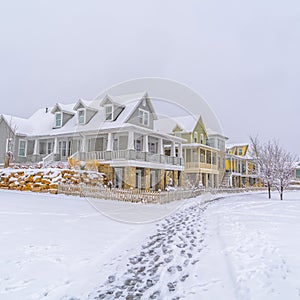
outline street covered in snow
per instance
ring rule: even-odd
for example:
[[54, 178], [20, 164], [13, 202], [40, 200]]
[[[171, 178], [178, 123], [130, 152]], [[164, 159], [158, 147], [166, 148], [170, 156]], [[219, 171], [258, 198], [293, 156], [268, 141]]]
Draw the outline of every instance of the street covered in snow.
[[[298, 237], [300, 230], [300, 192], [287, 192], [283, 201], [279, 200], [278, 194], [274, 192], [272, 200], [267, 199], [266, 193], [257, 193], [222, 195], [214, 195], [215, 200], [205, 203], [201, 197], [189, 200], [177, 205], [172, 204], [175, 211], [168, 216], [152, 222], [130, 224], [129, 220], [131, 208], [137, 212], [145, 212], [146, 204], [129, 204], [120, 202], [120, 211], [116, 212], [118, 206], [116, 202], [98, 200], [96, 204], [78, 197], [0, 190], [0, 299], [141, 299], [300, 299], [300, 241]], [[114, 220], [122, 220], [121, 213], [126, 215], [126, 222]], [[102, 206], [105, 214], [100, 212]]]

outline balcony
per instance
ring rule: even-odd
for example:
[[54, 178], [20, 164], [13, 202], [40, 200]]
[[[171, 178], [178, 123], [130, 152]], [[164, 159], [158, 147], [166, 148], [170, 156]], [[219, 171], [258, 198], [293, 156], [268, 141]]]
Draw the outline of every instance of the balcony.
[[116, 150], [112, 151], [104, 151], [82, 152], [76, 152], [72, 157], [73, 159], [83, 161], [91, 160], [108, 161], [115, 161], [119, 160], [121, 161], [130, 160], [157, 163], [174, 165], [183, 166], [183, 159], [179, 157], [173, 157], [165, 155], [161, 155], [156, 153], [153, 154], [149, 152], [143, 152], [135, 150]]
[[202, 169], [207, 169], [216, 170], [218, 169], [217, 165], [205, 163], [197, 162], [186, 162], [185, 165], [185, 170]]

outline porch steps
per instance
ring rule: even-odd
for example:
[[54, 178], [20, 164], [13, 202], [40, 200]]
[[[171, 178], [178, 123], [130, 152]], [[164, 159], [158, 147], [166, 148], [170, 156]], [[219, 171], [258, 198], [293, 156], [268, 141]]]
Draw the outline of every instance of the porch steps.
[[228, 188], [230, 183], [230, 178], [232, 175], [232, 173], [230, 172], [226, 172], [223, 177], [222, 181], [220, 185], [220, 188]]

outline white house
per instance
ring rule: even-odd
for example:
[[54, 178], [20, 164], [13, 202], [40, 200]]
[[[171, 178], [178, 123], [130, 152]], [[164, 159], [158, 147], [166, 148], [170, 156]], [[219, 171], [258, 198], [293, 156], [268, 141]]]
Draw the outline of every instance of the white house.
[[[107, 174], [108, 179], [112, 180], [115, 187], [151, 189], [164, 189], [170, 177], [174, 185], [180, 185], [182, 181], [183, 162], [182, 155], [182, 138], [154, 130], [154, 124], [157, 120], [157, 116], [147, 92], [117, 96], [109, 95], [89, 101], [79, 100], [75, 103], [67, 104], [56, 103], [53, 107], [40, 109], [27, 119], [4, 115], [0, 115], [0, 158], [3, 162], [7, 151], [11, 150], [14, 156], [14, 163], [43, 161], [44, 166], [54, 161], [62, 161], [83, 162], [92, 161], [98, 164], [98, 170]], [[171, 146], [170, 151], [165, 151], [166, 145]]]

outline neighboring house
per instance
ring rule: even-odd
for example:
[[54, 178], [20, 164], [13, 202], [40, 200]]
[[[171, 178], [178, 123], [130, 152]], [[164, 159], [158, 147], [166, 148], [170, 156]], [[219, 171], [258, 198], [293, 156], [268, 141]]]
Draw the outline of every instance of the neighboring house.
[[[1, 115], [0, 120], [0, 158], [3, 162], [6, 150], [9, 123], [17, 127], [13, 145], [14, 161], [18, 163], [43, 161], [45, 166], [54, 161], [67, 161], [68, 157], [82, 165], [89, 160], [97, 162], [99, 171], [106, 173], [108, 179], [113, 181], [114, 187], [133, 188], [151, 190], [164, 189], [171, 177], [174, 186], [181, 185], [182, 181], [183, 164], [182, 153], [182, 138], [153, 130], [157, 116], [147, 92], [142, 93], [118, 96], [107, 95], [103, 98], [97, 98], [91, 101], [79, 100], [75, 103], [67, 105], [56, 103], [53, 108], [40, 109], [27, 119], [18, 118], [13, 116]], [[171, 146], [169, 151], [165, 151], [166, 145]]]
[[222, 183], [222, 187], [243, 187], [254, 186], [259, 184], [259, 180], [257, 174], [257, 166], [254, 157], [249, 154], [249, 144], [246, 143], [242, 144], [226, 144], [226, 173]]
[[300, 162], [297, 162], [296, 164], [295, 171], [295, 175], [294, 176], [295, 180], [300, 181]]
[[159, 131], [172, 133], [174, 136], [182, 138], [186, 141], [182, 143], [186, 181], [195, 186], [214, 187], [219, 187], [224, 175], [225, 169], [225, 141], [228, 139], [222, 134], [209, 129], [206, 129], [201, 116], [189, 116], [178, 117], [172, 120], [166, 118], [159, 121], [158, 126]]

